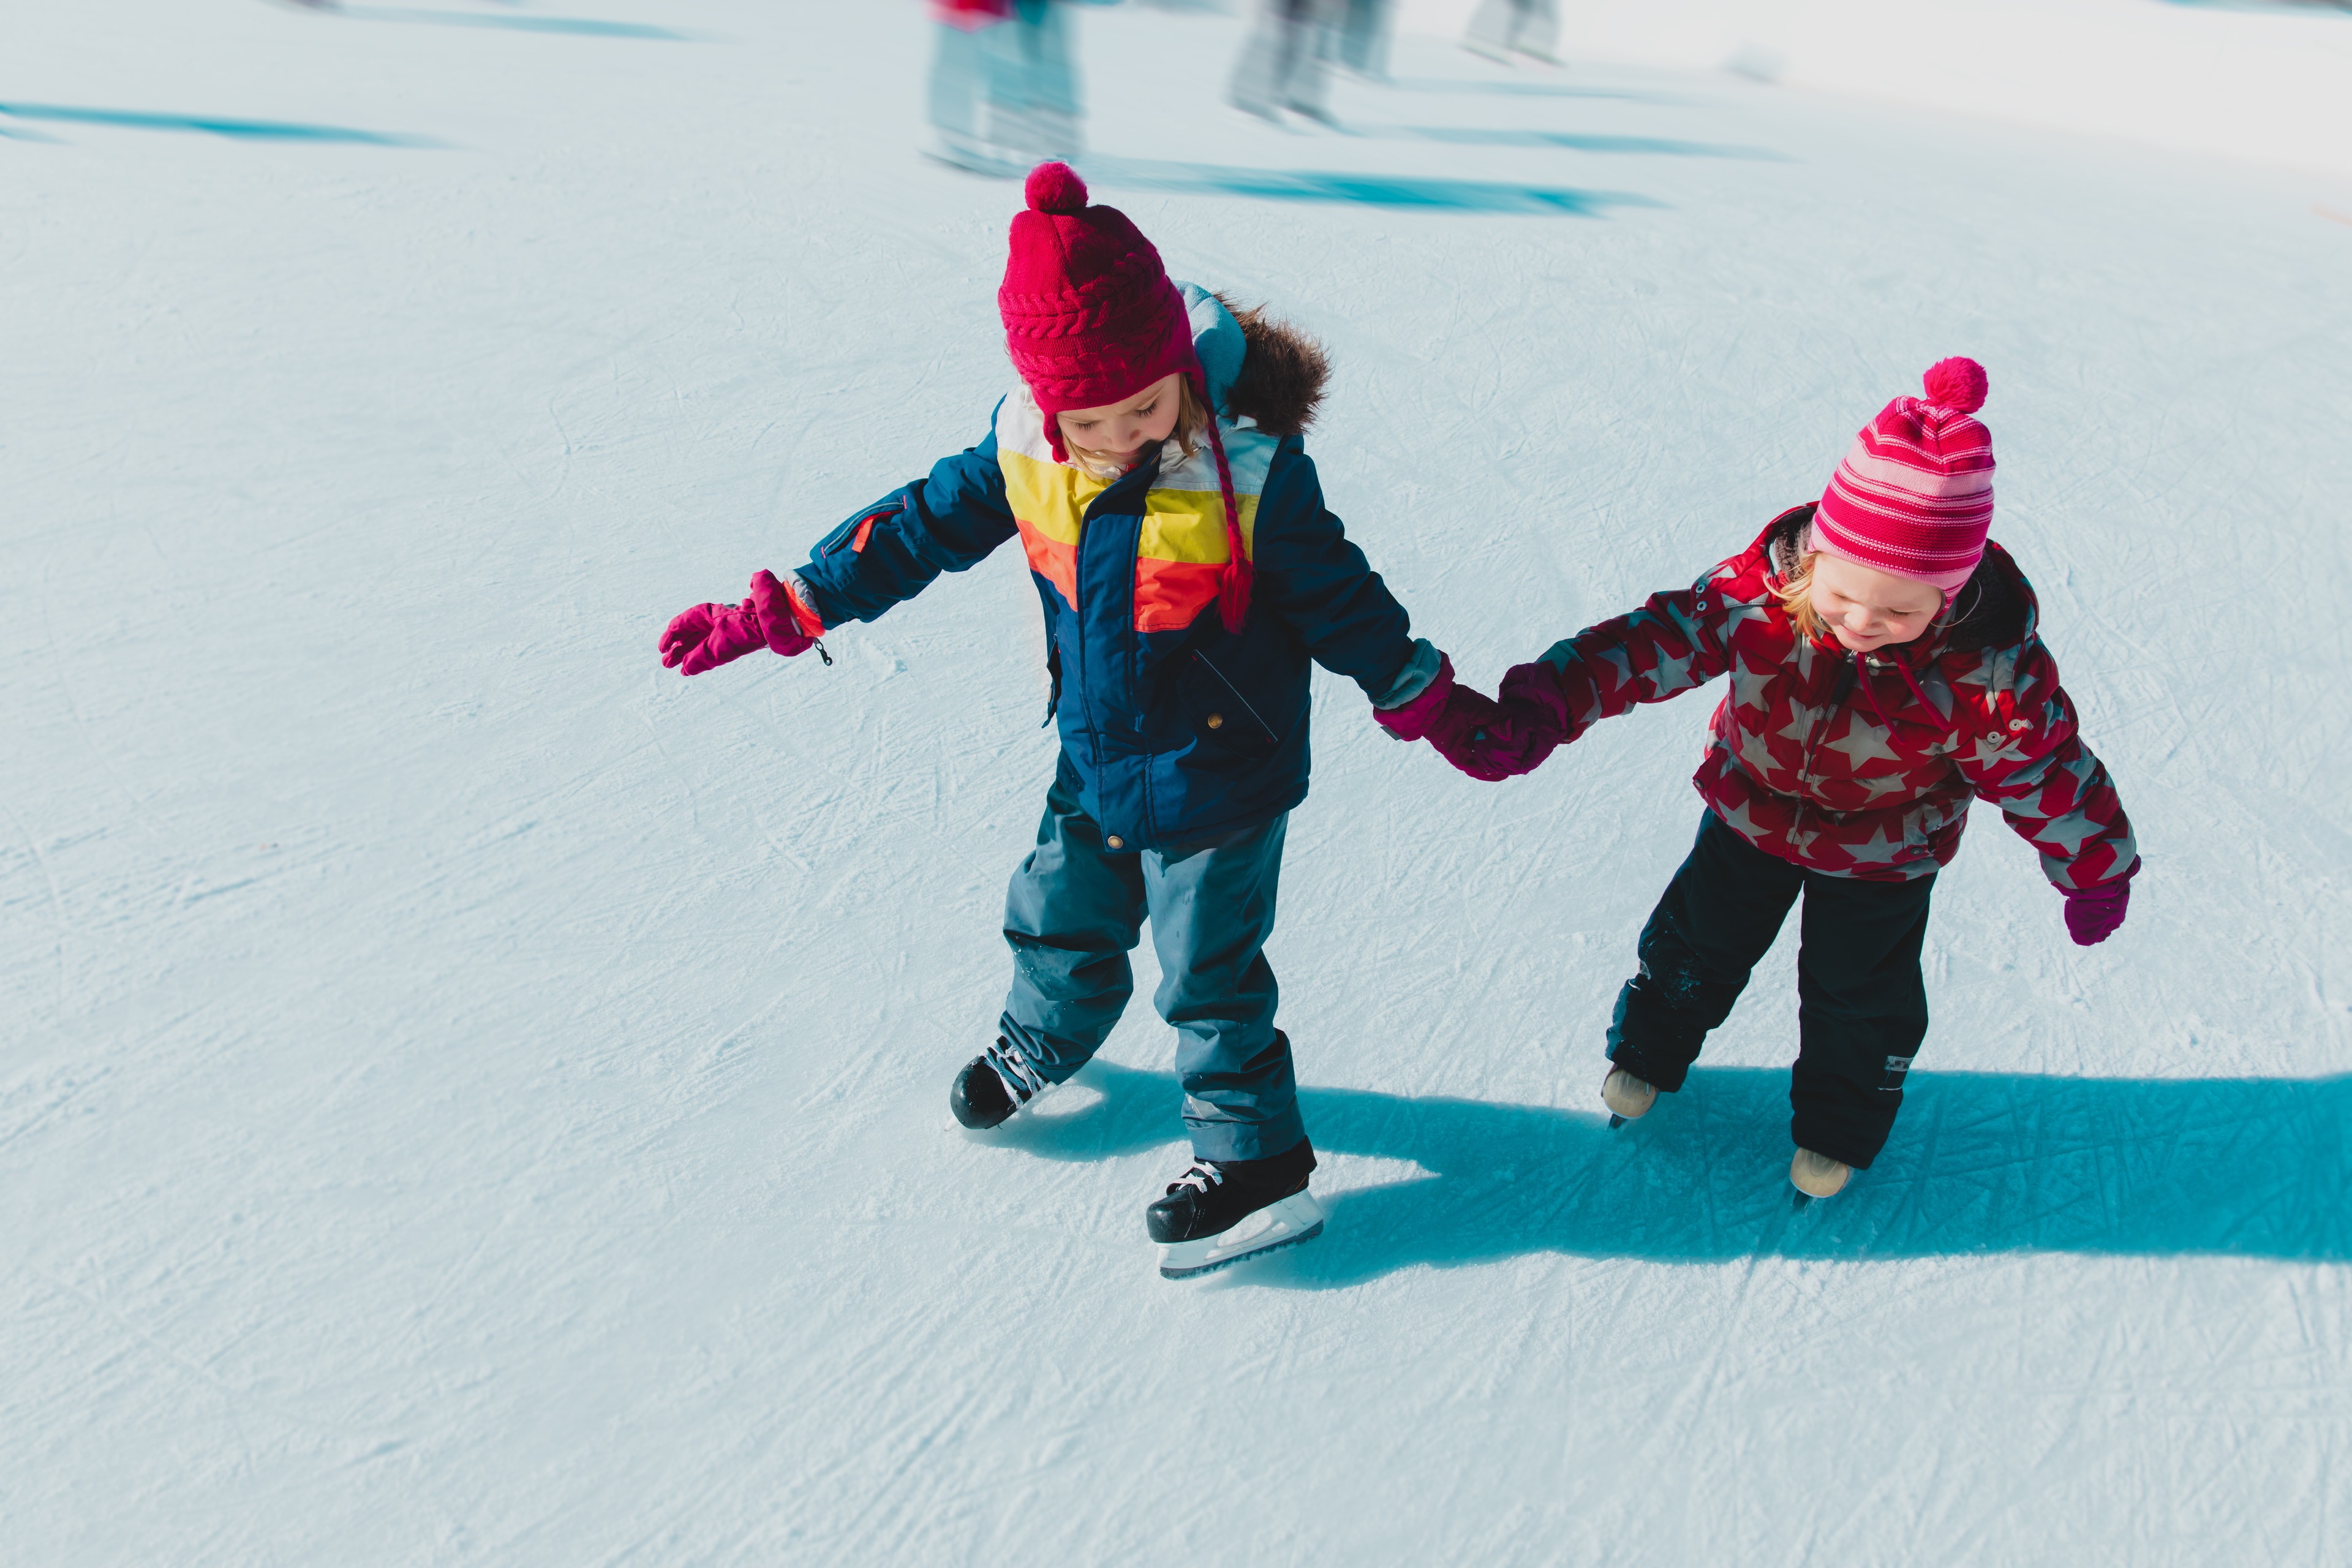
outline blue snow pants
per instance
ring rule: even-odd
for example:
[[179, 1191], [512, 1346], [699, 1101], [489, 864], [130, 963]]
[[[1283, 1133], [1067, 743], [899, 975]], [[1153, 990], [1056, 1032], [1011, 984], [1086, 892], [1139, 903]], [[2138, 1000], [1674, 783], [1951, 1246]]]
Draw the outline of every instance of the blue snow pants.
[[1177, 1065], [1183, 1092], [1183, 1117], [1196, 1156], [1212, 1160], [1251, 1160], [1283, 1155], [1305, 1138], [1288, 1042], [1274, 1026], [1278, 985], [1262, 950], [1273, 926], [1287, 814], [1195, 846], [1141, 851], [1114, 847], [1079, 805], [1066, 760], [1049, 792], [1035, 846], [1011, 879], [1004, 927], [1016, 971], [999, 1029], [1053, 1082], [1066, 1081], [1096, 1054], [1134, 991], [1129, 960], [1147, 916], [1163, 975], [1153, 999], [1159, 1014], [1178, 1032]]

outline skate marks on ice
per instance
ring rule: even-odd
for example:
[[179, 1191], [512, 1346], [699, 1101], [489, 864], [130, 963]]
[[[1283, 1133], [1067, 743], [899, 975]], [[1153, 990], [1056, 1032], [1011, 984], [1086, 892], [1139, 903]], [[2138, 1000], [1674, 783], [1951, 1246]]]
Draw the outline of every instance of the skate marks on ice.
[[[2352, 1169], [2352, 1079], [2118, 1079], [1915, 1072], [1888, 1149], [1837, 1196], [1790, 1213], [1786, 1071], [1702, 1068], [1641, 1121], [1610, 1132], [1602, 1112], [1302, 1087], [1300, 1102], [1318, 1152], [1413, 1163], [1431, 1175], [1350, 1190], [1327, 1161], [1314, 1185], [1330, 1217], [1322, 1239], [1255, 1276], [1265, 1282], [1314, 1288], [1352, 1284], [1417, 1264], [1459, 1266], [1544, 1251], [1698, 1263], [1760, 1254], [1863, 1260], [2020, 1251], [2352, 1261], [2352, 1215], [2342, 1201]], [[1072, 1080], [1070, 1100], [1053, 1116], [1008, 1127], [992, 1140], [1050, 1160], [1091, 1160], [1168, 1144], [1180, 1095], [1172, 1077], [1097, 1060]]]

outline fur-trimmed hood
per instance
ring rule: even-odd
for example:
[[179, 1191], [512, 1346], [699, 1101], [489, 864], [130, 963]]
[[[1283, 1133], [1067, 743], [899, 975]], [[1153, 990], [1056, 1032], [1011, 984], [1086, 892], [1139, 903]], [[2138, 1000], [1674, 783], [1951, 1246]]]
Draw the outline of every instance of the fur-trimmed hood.
[[1302, 435], [1317, 416], [1330, 375], [1328, 358], [1321, 344], [1289, 323], [1270, 318], [1265, 307], [1242, 307], [1223, 294], [1218, 298], [1240, 327], [1247, 346], [1241, 371], [1225, 398], [1225, 410], [1232, 417], [1251, 417], [1259, 428], [1278, 437]]
[[1278, 438], [1301, 435], [1312, 424], [1327, 389], [1329, 362], [1323, 346], [1293, 326], [1270, 317], [1264, 307], [1244, 307], [1231, 298], [1188, 283], [1180, 285], [1212, 398], [1225, 419], [1250, 419], [1260, 429]]

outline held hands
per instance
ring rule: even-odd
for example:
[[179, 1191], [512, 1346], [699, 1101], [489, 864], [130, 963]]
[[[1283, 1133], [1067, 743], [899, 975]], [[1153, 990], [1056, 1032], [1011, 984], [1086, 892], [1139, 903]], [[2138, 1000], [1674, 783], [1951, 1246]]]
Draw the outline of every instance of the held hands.
[[663, 666], [690, 678], [765, 647], [781, 656], [793, 657], [814, 646], [822, 625], [772, 574], [763, 569], [751, 579], [751, 595], [739, 605], [710, 603], [695, 606], [673, 618], [660, 639], [659, 647]]
[[2129, 876], [2123, 879], [2092, 888], [2078, 889], [2062, 889], [2065, 900], [2064, 919], [2068, 932], [2075, 945], [2093, 946], [2107, 939], [2124, 923], [2129, 898]]
[[1567, 735], [1565, 724], [1554, 722], [1546, 704], [1515, 691], [1515, 683], [1525, 686], [1528, 671], [1540, 672], [1541, 667], [1521, 667], [1506, 677], [1503, 703], [1455, 681], [1450, 660], [1441, 657], [1438, 673], [1419, 695], [1396, 708], [1374, 710], [1376, 721], [1391, 734], [1407, 741], [1425, 739], [1459, 771], [1486, 782], [1496, 782], [1533, 771]]

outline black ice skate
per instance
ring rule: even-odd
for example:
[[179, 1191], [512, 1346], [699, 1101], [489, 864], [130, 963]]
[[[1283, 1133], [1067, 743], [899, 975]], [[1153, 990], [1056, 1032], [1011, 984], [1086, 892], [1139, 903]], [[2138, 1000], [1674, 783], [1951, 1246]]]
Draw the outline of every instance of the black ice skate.
[[964, 1066], [950, 1089], [950, 1110], [958, 1121], [967, 1129], [984, 1130], [999, 1126], [1054, 1087], [1015, 1046], [1000, 1037], [991, 1048]]
[[1321, 1232], [1325, 1215], [1307, 1186], [1316, 1163], [1311, 1145], [1305, 1140], [1281, 1156], [1258, 1160], [1213, 1162], [1198, 1159], [1146, 1213], [1150, 1237], [1160, 1246], [1161, 1277], [1177, 1279], [1204, 1273], [1249, 1257], [1310, 1239]]

